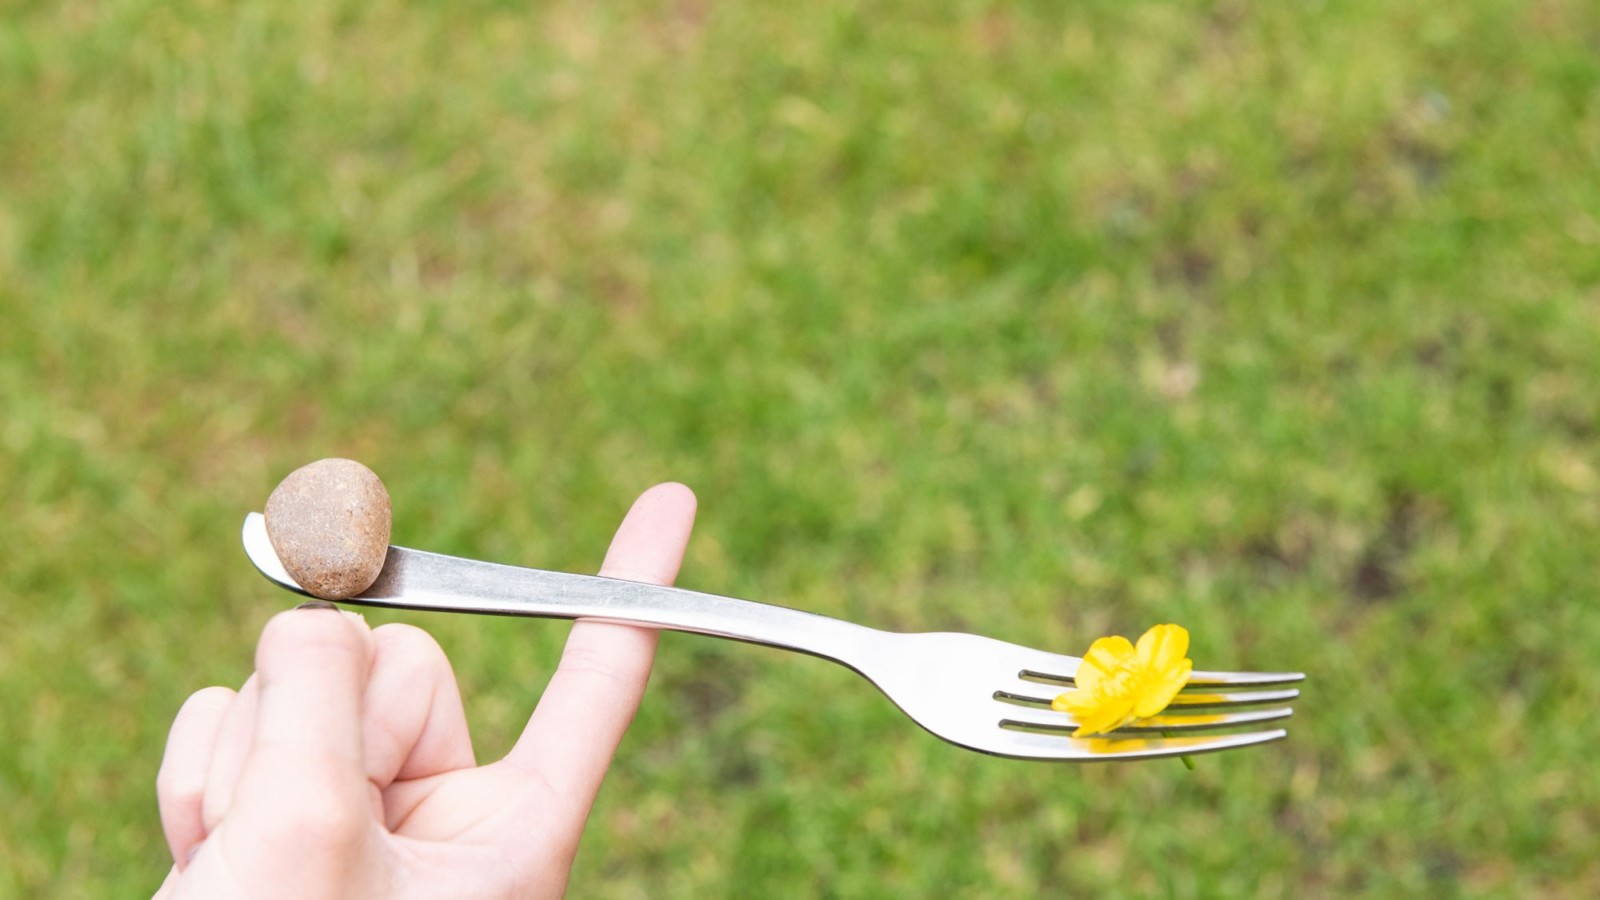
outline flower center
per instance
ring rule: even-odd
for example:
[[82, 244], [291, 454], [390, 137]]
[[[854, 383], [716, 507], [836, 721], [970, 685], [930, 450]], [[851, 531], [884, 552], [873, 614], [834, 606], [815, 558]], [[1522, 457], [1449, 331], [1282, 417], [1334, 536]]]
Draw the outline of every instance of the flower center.
[[1142, 668], [1131, 660], [1118, 666], [1116, 670], [1100, 682], [1100, 693], [1108, 699], [1127, 699], [1140, 690], [1144, 681]]

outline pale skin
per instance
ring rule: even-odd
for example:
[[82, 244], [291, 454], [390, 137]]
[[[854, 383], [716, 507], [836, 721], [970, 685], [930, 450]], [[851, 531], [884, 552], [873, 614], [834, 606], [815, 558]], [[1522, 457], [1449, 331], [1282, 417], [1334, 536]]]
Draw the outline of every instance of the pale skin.
[[[452, 668], [438, 644], [423, 630], [395, 623], [370, 629], [360, 617], [327, 609], [296, 609], [277, 615], [265, 625], [256, 653], [256, 670], [239, 691], [213, 686], [190, 696], [174, 721], [156, 784], [162, 823], [175, 863], [155, 898], [543, 898], [563, 895], [585, 821], [616, 749], [641, 702], [658, 637], [653, 630], [592, 622], [575, 622], [557, 670], [514, 747], [500, 760], [477, 766]], [[695, 497], [683, 485], [663, 483], [640, 495], [615, 535], [600, 574], [633, 581], [671, 585], [677, 574], [695, 515]]]

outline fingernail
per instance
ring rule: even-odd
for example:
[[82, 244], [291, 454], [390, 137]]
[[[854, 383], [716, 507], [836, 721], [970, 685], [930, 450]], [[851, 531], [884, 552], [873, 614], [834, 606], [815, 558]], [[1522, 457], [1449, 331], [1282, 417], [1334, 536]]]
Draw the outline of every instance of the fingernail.
[[293, 608], [297, 610], [304, 609], [316, 609], [337, 610], [339, 609], [337, 605], [329, 601], [321, 599], [312, 599], [298, 605]]

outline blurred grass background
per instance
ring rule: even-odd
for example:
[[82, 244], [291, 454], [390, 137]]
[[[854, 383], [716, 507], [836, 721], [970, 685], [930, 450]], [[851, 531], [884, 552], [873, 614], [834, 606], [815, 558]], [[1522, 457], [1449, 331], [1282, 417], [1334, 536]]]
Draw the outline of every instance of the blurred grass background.
[[[668, 635], [645, 707], [595, 811], [573, 881], [575, 896], [1593, 896], [1600, 891], [1596, 700], [1600, 693], [1600, 8], [1584, 0], [1301, 3], [612, 3], [10, 1], [0, 12], [0, 641], [0, 896], [102, 897], [148, 894], [167, 869], [151, 786], [170, 717], [193, 689], [243, 680], [258, 627], [287, 603], [241, 556], [237, 526], [287, 471], [318, 456], [351, 455], [384, 475], [396, 505], [396, 543], [509, 562], [591, 572], [634, 493], [660, 479], [684, 480], [700, 494], [702, 518], [680, 583], [906, 630], [966, 630], [1076, 653], [1099, 634], [1184, 622], [1205, 668], [1302, 668], [1312, 675], [1287, 744], [1181, 765], [1055, 767], [983, 758], [931, 739], [856, 676], [816, 660]], [[453, 655], [483, 758], [507, 748], [558, 656], [564, 625], [415, 615]]]

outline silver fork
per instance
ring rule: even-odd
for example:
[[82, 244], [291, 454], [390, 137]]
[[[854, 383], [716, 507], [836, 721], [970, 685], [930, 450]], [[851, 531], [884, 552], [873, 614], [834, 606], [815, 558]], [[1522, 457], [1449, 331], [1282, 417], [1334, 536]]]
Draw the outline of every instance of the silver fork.
[[[922, 727], [946, 741], [980, 752], [1021, 759], [1084, 761], [1146, 759], [1226, 750], [1280, 740], [1288, 733], [1281, 728], [1208, 735], [1173, 735], [1178, 732], [1260, 724], [1290, 717], [1288, 707], [1253, 708], [1296, 699], [1298, 689], [1233, 691], [1302, 681], [1300, 673], [1194, 672], [1188, 685], [1164, 715], [1103, 737], [1073, 738], [1074, 719], [1048, 707], [1053, 697], [1071, 686], [1081, 658], [1040, 651], [968, 633], [892, 633], [794, 609], [686, 590], [600, 577], [514, 567], [390, 546], [381, 575], [366, 592], [341, 602], [378, 607], [606, 621], [699, 633], [802, 652], [838, 662], [867, 678]], [[252, 562], [270, 580], [291, 591], [306, 593], [287, 573], [272, 548], [262, 515], [251, 512], [244, 521], [242, 540]]]

